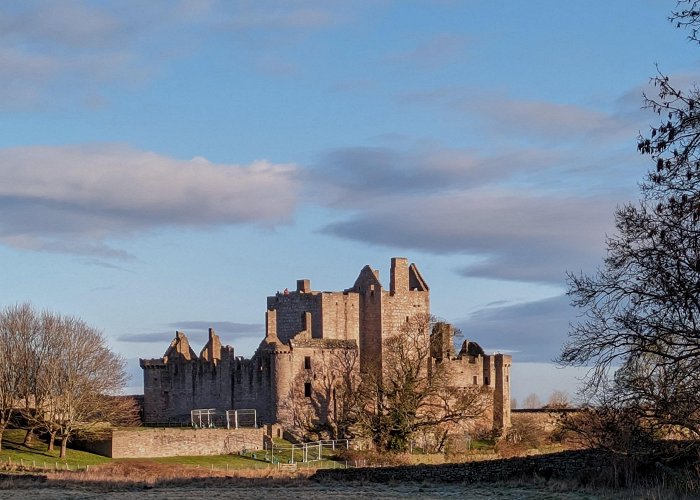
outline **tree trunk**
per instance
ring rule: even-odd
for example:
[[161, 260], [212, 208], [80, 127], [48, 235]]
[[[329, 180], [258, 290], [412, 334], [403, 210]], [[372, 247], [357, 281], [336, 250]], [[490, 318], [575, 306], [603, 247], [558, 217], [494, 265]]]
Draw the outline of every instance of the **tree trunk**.
[[0, 452], [2, 449], [2, 438], [5, 430], [10, 420], [11, 414], [11, 412], [6, 413], [4, 412], [0, 416]]
[[61, 436], [61, 442], [60, 453], [59, 458], [65, 459], [66, 457], [67, 446], [68, 440], [68, 435], [65, 435]]
[[54, 451], [55, 445], [56, 431], [51, 431], [50, 434], [49, 442], [47, 451]]
[[30, 446], [32, 442], [34, 435], [34, 428], [31, 428], [27, 430], [23, 443], [24, 446]]

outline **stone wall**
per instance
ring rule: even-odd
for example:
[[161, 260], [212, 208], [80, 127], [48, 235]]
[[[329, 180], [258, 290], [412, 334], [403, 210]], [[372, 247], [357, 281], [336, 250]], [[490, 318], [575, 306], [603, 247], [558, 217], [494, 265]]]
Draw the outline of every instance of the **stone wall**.
[[602, 468], [611, 463], [611, 455], [600, 450], [576, 450], [536, 456], [452, 464], [405, 466], [375, 468], [333, 469], [320, 470], [311, 478], [323, 481], [330, 479], [347, 481], [396, 482], [454, 482], [461, 483], [498, 482], [538, 476], [545, 479], [569, 479], [587, 474], [599, 474]]
[[215, 361], [210, 361], [203, 359], [186, 360], [179, 358], [173, 360], [166, 364], [157, 360], [146, 360], [142, 365], [144, 372], [144, 416], [146, 422], [189, 421], [190, 411], [196, 408], [215, 408], [224, 411], [232, 408], [233, 392], [231, 376], [233, 372], [234, 358], [232, 350], [223, 350], [224, 357]]
[[114, 429], [107, 439], [85, 443], [81, 443], [81, 447], [95, 453], [113, 458], [150, 458], [155, 457], [217, 455], [237, 453], [244, 449], [251, 450], [263, 449], [264, 429], [195, 429], [173, 428], [141, 428], [139, 429]]
[[[270, 354], [266, 352], [261, 352], [253, 360], [237, 357], [234, 363], [232, 387], [233, 391], [233, 403], [229, 407], [220, 409], [256, 409], [259, 420], [266, 422], [273, 422], [272, 409], [272, 399], [273, 371], [271, 364]], [[220, 408], [219, 404], [214, 407]]]
[[559, 428], [563, 418], [568, 415], [576, 414], [582, 410], [573, 408], [551, 409], [542, 408], [540, 409], [515, 409], [511, 410], [511, 420], [513, 425], [520, 424], [529, 426], [533, 426], [545, 433], [551, 433]]
[[311, 332], [314, 337], [320, 336], [322, 330], [321, 317], [321, 294], [318, 292], [307, 293], [294, 291], [286, 293], [278, 293], [274, 296], [267, 297], [267, 310], [273, 309], [276, 310], [276, 332], [277, 336], [282, 343], [286, 343], [298, 333], [304, 329], [304, 312], [310, 312], [312, 319]]
[[323, 338], [329, 339], [352, 340], [359, 342], [360, 333], [360, 304], [359, 295], [339, 292], [323, 292], [321, 296], [322, 298], [322, 326]]

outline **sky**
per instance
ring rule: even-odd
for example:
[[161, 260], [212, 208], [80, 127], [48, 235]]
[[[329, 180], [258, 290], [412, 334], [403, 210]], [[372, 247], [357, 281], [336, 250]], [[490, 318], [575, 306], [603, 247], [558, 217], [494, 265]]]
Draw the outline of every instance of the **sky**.
[[317, 291], [349, 288], [364, 264], [378, 269], [387, 287], [390, 257], [403, 256], [416, 263], [431, 289], [432, 313], [453, 323], [487, 351], [513, 354], [513, 396], [521, 401], [532, 392], [545, 401], [554, 389], [574, 393], [582, 370], [557, 368], [553, 363], [577, 314], [566, 295], [566, 272], [593, 272], [605, 254], [605, 234], [612, 234], [614, 207], [633, 201], [650, 160], [636, 153], [636, 138], [659, 119], [643, 106], [643, 91], [653, 95], [650, 79], [660, 71], [685, 87], [698, 80], [700, 49], [667, 20], [675, 0], [502, 1], [483, 0], [93, 1], [8, 1], [0, 8], [0, 307], [28, 301], [38, 308], [78, 316], [104, 332], [112, 348], [128, 360], [132, 392], [143, 386], [137, 358], [161, 357], [177, 329], [185, 331], [198, 353], [210, 326], [241, 355], [251, 356], [262, 338], [266, 298], [306, 277]]

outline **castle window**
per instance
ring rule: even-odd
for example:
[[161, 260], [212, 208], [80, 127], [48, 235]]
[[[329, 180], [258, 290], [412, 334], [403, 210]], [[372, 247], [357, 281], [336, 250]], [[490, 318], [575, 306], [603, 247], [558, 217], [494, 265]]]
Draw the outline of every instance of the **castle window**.
[[477, 380], [477, 376], [473, 376], [473, 385], [477, 385], [478, 381]]
[[304, 369], [308, 370], [311, 369], [311, 357], [309, 356], [305, 356], [304, 359]]
[[310, 382], [306, 382], [304, 385], [304, 396], [307, 397], [311, 397], [312, 395], [312, 391], [311, 384]]
[[484, 385], [489, 385], [489, 379], [488, 377], [484, 377]]

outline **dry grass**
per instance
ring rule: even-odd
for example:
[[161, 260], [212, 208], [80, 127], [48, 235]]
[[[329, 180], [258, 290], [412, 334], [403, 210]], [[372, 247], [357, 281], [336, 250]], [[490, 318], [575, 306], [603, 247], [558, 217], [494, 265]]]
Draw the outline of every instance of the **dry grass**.
[[292, 473], [275, 469], [263, 470], [233, 470], [229, 472], [198, 467], [179, 467], [145, 461], [114, 462], [92, 468], [88, 471], [72, 472], [64, 471], [39, 475], [0, 475], [0, 498], [26, 499], [55, 498], [95, 498], [96, 493], [103, 499], [118, 498], [132, 494], [147, 498], [191, 498], [206, 495], [211, 498], [227, 498], [234, 493], [238, 496], [254, 498], [276, 498], [282, 494], [308, 498], [352, 498], [367, 494], [378, 498], [400, 498], [404, 499], [449, 497], [458, 498], [491, 498], [506, 499], [523, 498], [552, 499], [637, 498], [644, 499], [691, 498], [664, 484], [657, 484], [628, 489], [611, 489], [592, 486], [584, 487], [576, 480], [543, 481], [537, 478], [500, 484], [469, 485], [416, 483], [406, 484], [400, 483], [381, 485], [376, 483], [335, 481], [319, 483], [308, 479], [313, 470], [305, 470]]
[[37, 489], [41, 488], [86, 489], [93, 491], [126, 491], [156, 488], [172, 488], [197, 486], [204, 488], [221, 488], [236, 484], [265, 487], [278, 486], [288, 486], [304, 480], [315, 471], [311, 469], [293, 472], [283, 471], [272, 468], [263, 470], [257, 469], [227, 471], [200, 467], [177, 467], [145, 461], [132, 461], [128, 462], [115, 462], [79, 471], [63, 471], [40, 474], [25, 473], [0, 476], [0, 490], [6, 490], [26, 488]]

